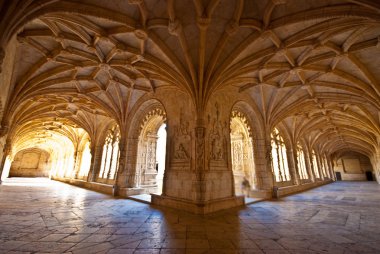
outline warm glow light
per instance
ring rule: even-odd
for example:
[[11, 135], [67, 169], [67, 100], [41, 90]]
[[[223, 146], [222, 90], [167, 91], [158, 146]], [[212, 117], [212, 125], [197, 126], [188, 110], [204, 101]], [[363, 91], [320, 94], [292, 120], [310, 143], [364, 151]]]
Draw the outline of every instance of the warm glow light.
[[271, 139], [272, 151], [272, 161], [273, 169], [275, 176], [277, 182], [288, 181], [290, 181], [290, 175], [287, 158], [286, 147], [283, 138], [279, 135], [279, 131], [275, 128], [271, 135], [272, 141]]
[[81, 162], [81, 164], [78, 176], [81, 177], [87, 176], [90, 169], [91, 163], [91, 155], [90, 146], [90, 142], [87, 142], [84, 149], [82, 153]]
[[156, 152], [156, 160], [158, 164], [158, 173], [156, 177], [157, 183], [157, 194], [161, 194], [162, 192], [163, 179], [164, 175], [165, 166], [166, 146], [166, 140], [167, 136], [166, 129], [166, 124], [163, 124], [159, 129], [157, 134], [158, 136]]
[[109, 130], [105, 140], [104, 143], [102, 154], [102, 159], [101, 166], [98, 177], [102, 179], [115, 179], [117, 171], [119, 160], [119, 148], [120, 134], [119, 130], [117, 126], [114, 126], [113, 128]]
[[[89, 144], [87, 144], [87, 148], [83, 147], [85, 144], [84, 140], [89, 140], [89, 136], [85, 130], [81, 128], [77, 128], [72, 126], [50, 120], [45, 123], [38, 120], [35, 125], [28, 131], [22, 131], [23, 135], [19, 135], [16, 139], [12, 151], [13, 152], [12, 157], [20, 151], [31, 148], [41, 149], [49, 153], [49, 163], [51, 166], [49, 174], [49, 178], [56, 177], [60, 177], [73, 178], [78, 176], [80, 170], [82, 175], [89, 169], [91, 161], [91, 157], [89, 149]], [[82, 154], [77, 152], [77, 150], [85, 150], [85, 153], [83, 163], [80, 163]], [[24, 128], [29, 128], [29, 125]]]
[[1, 176], [1, 180], [2, 180], [6, 179], [9, 175], [9, 173], [11, 165], [11, 161], [10, 156], [7, 156], [6, 159], [3, 169], [2, 175]]
[[301, 180], [308, 179], [308, 174], [306, 168], [305, 162], [305, 158], [304, 153], [302, 148], [298, 143], [297, 148], [297, 164], [299, 175]]
[[312, 154], [312, 159], [313, 167], [316, 178], [320, 178], [319, 170], [317, 162], [316, 155], [313, 149]]

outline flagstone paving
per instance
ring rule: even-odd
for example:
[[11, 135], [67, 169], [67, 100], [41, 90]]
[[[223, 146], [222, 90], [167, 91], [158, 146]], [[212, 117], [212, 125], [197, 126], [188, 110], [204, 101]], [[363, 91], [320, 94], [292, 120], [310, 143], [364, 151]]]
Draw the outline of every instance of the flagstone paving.
[[380, 253], [380, 186], [374, 182], [337, 182], [309, 191], [277, 200], [256, 203], [243, 208], [230, 210], [206, 216], [199, 216], [167, 208], [156, 207], [126, 199], [117, 198], [62, 183], [39, 178], [10, 178], [0, 186], [0, 253], [124, 253], [292, 253]]

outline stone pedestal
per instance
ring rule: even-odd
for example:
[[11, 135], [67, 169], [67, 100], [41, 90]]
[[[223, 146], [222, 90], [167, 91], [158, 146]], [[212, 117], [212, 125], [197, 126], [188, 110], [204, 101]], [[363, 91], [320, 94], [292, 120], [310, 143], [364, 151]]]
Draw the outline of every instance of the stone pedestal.
[[144, 194], [146, 189], [137, 187], [135, 188], [131, 188], [119, 187], [118, 194], [119, 196], [126, 197], [130, 196]]
[[224, 111], [222, 112], [217, 103], [213, 103], [209, 109], [210, 117], [205, 121], [202, 119], [194, 119], [193, 116], [187, 115], [183, 112], [177, 112], [180, 114], [171, 122], [169, 122], [167, 150], [168, 151], [166, 167], [164, 178], [164, 190], [162, 196], [152, 195], [152, 204], [170, 207], [198, 214], [205, 214], [214, 212], [221, 210], [244, 205], [244, 197], [239, 197], [235, 196], [234, 185], [234, 180], [231, 162], [231, 152], [229, 124], [230, 118], [230, 112]]
[[151, 194], [152, 198], [152, 204], [164, 206], [182, 210], [197, 214], [206, 214], [234, 207], [244, 206], [245, 205], [243, 196], [234, 197], [218, 199], [200, 202], [201, 201], [193, 201], [185, 199], [178, 198], [166, 196], [162, 196], [153, 194]]

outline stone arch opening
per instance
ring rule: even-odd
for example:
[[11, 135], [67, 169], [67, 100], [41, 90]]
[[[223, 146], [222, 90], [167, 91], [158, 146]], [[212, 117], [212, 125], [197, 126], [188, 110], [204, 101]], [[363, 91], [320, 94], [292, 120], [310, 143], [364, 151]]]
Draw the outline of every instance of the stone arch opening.
[[230, 136], [231, 140], [231, 155], [232, 169], [234, 178], [235, 188], [235, 195], [244, 195], [249, 196], [252, 189], [257, 189], [257, 182], [254, 159], [252, 136], [251, 132], [251, 128], [248, 123], [247, 118], [242, 112], [233, 109], [231, 116], [230, 128], [231, 128]]
[[143, 189], [147, 193], [153, 193], [162, 194], [165, 165], [166, 149], [166, 114], [164, 110], [160, 108], [154, 108], [147, 113], [142, 121], [140, 134], [138, 138], [136, 175], [136, 186]]

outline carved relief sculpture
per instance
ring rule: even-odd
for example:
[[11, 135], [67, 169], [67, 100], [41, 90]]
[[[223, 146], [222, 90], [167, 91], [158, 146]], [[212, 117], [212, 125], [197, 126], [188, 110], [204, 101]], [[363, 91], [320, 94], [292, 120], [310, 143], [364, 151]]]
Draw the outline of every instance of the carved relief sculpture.
[[190, 170], [190, 164], [191, 138], [189, 130], [189, 122], [185, 122], [183, 119], [183, 114], [181, 109], [179, 125], [175, 127], [174, 137], [172, 142], [173, 156], [171, 163], [171, 168], [176, 170]]
[[216, 117], [213, 122], [211, 131], [209, 135], [210, 149], [209, 158], [210, 168], [227, 168], [227, 141], [225, 135], [226, 127], [222, 125], [220, 118], [220, 114], [219, 107], [218, 103], [215, 104], [216, 113]]

